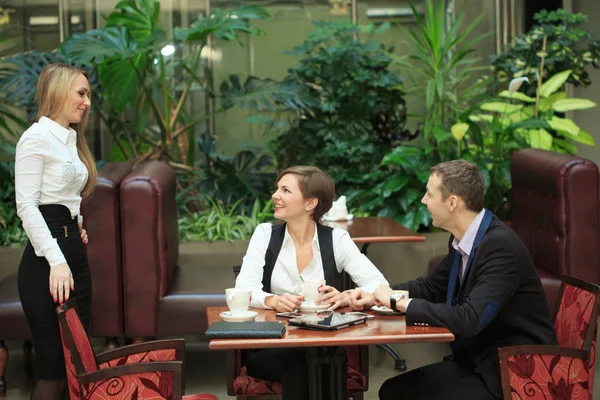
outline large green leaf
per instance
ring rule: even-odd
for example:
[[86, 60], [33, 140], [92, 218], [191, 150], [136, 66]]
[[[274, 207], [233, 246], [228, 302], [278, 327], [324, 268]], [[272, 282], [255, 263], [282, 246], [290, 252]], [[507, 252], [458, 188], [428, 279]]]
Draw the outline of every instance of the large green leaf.
[[562, 88], [572, 71], [571, 70], [567, 70], [556, 74], [544, 83], [542, 85], [540, 89], [540, 96], [547, 98], [548, 97], [559, 89]]
[[531, 147], [536, 148], [544, 149], [546, 150], [550, 150], [552, 146], [553, 137], [549, 132], [544, 129], [534, 129], [529, 131], [529, 136]]
[[160, 10], [160, 5], [159, 1], [153, 0], [122, 0], [115, 6], [115, 10], [108, 17], [106, 21], [106, 27], [117, 27], [121, 26], [126, 28], [136, 42], [140, 44], [147, 40], [155, 31], [157, 27]]
[[517, 129], [547, 129], [551, 128], [551, 127], [547, 121], [539, 119], [531, 118], [511, 125], [511, 128], [516, 130]]
[[512, 104], [503, 102], [488, 102], [481, 105], [480, 109], [487, 111], [502, 113], [510, 113], [515, 112], [521, 110], [524, 106], [519, 104], [519, 105]]
[[593, 137], [587, 132], [583, 130], [579, 130], [579, 133], [575, 136], [570, 136], [569, 138], [575, 142], [591, 146], [596, 146], [595, 141]]
[[597, 104], [592, 101], [587, 99], [573, 98], [568, 98], [570, 99], [565, 99], [555, 102], [552, 106], [553, 109], [558, 112], [565, 112], [577, 110], [583, 110], [595, 107]]
[[570, 119], [553, 116], [551, 120], [548, 121], [548, 123], [554, 130], [567, 132], [573, 136], [577, 136], [580, 132], [580, 128]]
[[529, 103], [535, 103], [537, 99], [528, 96], [520, 92], [516, 91], [511, 94], [508, 90], [505, 90], [499, 93], [500, 98], [501, 97], [518, 100], [523, 101]]
[[109, 59], [116, 58], [131, 58], [147, 50], [138, 46], [125, 27], [112, 27], [111, 28], [92, 30], [85, 33], [81, 33], [75, 34], [67, 39], [59, 46], [59, 50], [70, 60], [75, 63], [86, 65], [97, 65]]
[[390, 153], [389, 153], [382, 159], [381, 164], [386, 165], [391, 163], [399, 165], [405, 165], [410, 164], [409, 158], [421, 157], [423, 154], [423, 149], [413, 146], [398, 146]]
[[38, 79], [42, 69], [51, 63], [62, 62], [66, 62], [66, 59], [60, 54], [55, 52], [47, 53], [41, 53], [36, 51], [32, 51], [9, 58], [3, 58], [0, 69], [0, 95], [7, 103], [30, 106], [35, 106], [36, 102], [35, 96]]
[[101, 83], [104, 89], [104, 95], [115, 111], [119, 112], [129, 105], [134, 105], [139, 93], [140, 81], [138, 73], [143, 74], [148, 61], [146, 54], [139, 54], [134, 57], [126, 59], [110, 60], [101, 64], [98, 68]]
[[383, 197], [386, 198], [392, 194], [401, 190], [409, 183], [409, 177], [406, 175], [397, 174], [392, 177], [386, 181], [383, 187]]
[[539, 107], [539, 111], [547, 111], [551, 109], [552, 109], [553, 104], [557, 102], [558, 101], [565, 99], [567, 96], [566, 92], [562, 91], [558, 92], [556, 92], [550, 95], [549, 97], [540, 99]]
[[207, 38], [211, 35], [230, 41], [233, 40], [240, 41], [238, 34], [243, 33], [257, 34], [263, 32], [250, 23], [254, 20], [265, 20], [270, 18], [269, 12], [265, 9], [259, 6], [251, 5], [243, 5], [234, 10], [226, 9], [216, 9], [207, 16], [199, 18], [191, 24], [189, 28], [184, 28], [176, 27], [174, 33], [175, 39], [186, 41], [194, 41], [205, 42]]
[[312, 99], [306, 95], [299, 84], [289, 81], [276, 81], [268, 79], [261, 79], [250, 75], [242, 85], [237, 75], [231, 75], [228, 80], [222, 82], [220, 87], [221, 91], [220, 104], [223, 109], [227, 109], [235, 106], [244, 109], [251, 109], [257, 111], [275, 111], [281, 108], [285, 108], [298, 111], [299, 110], [308, 109]]

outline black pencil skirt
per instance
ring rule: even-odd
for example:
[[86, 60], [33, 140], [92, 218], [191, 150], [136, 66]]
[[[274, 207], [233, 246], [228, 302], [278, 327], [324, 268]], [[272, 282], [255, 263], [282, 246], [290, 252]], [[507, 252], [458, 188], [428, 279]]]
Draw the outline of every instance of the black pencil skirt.
[[[18, 273], [18, 286], [20, 299], [31, 331], [35, 356], [36, 367], [39, 379], [55, 380], [66, 379], [66, 371], [56, 309], [59, 304], [55, 303], [49, 290], [49, 280], [50, 266], [45, 258], [36, 256], [35, 252], [30, 242], [28, 242], [21, 260]], [[70, 298], [76, 297], [78, 313], [86, 330], [89, 333], [92, 291], [91, 278], [85, 247], [78, 229], [77, 218], [71, 218], [69, 209], [63, 205], [40, 205], [39, 209], [64, 255], [73, 275], [75, 291], [71, 291]]]

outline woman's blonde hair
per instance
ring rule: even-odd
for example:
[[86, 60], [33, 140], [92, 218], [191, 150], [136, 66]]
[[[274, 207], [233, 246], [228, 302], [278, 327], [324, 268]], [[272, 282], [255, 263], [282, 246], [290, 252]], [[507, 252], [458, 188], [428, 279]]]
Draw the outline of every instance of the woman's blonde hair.
[[[38, 121], [43, 116], [55, 120], [62, 110], [69, 94], [72, 85], [77, 76], [80, 74], [84, 75], [89, 83], [89, 78], [86, 72], [68, 64], [60, 63], [54, 63], [46, 66], [40, 74], [37, 86], [37, 91], [36, 95], [39, 108], [37, 116]], [[75, 130], [77, 134], [77, 140], [76, 144], [79, 157], [88, 170], [88, 179], [81, 193], [82, 197], [88, 197], [93, 191], [96, 184], [98, 175], [93, 157], [87, 143], [84, 132], [87, 125], [89, 113], [89, 108], [85, 113], [81, 122], [77, 124], [71, 124], [71, 128]]]

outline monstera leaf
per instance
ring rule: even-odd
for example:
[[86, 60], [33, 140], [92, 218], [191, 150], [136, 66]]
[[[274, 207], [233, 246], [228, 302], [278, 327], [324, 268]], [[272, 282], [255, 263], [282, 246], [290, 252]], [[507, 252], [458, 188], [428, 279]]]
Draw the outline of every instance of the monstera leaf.
[[222, 39], [230, 41], [235, 40], [240, 42], [238, 34], [241, 33], [258, 34], [263, 32], [250, 23], [254, 20], [265, 20], [270, 18], [269, 12], [265, 9], [261, 7], [252, 5], [243, 5], [234, 10], [226, 9], [216, 9], [208, 16], [199, 18], [191, 24], [190, 28], [175, 27], [175, 39], [185, 41], [194, 41], [205, 42], [209, 35], [213, 35]]
[[307, 109], [310, 105], [311, 99], [303, 90], [303, 86], [291, 81], [276, 81], [268, 79], [263, 79], [252, 76], [248, 77], [242, 86], [238, 75], [231, 75], [228, 80], [223, 81], [220, 86], [221, 94], [220, 103], [222, 108], [227, 109], [235, 106], [242, 109], [251, 109], [257, 111], [275, 111], [281, 108], [287, 108], [293, 110]]
[[41, 53], [36, 51], [32, 51], [27, 53], [17, 55], [13, 57], [2, 59], [0, 70], [0, 95], [7, 103], [28, 106], [35, 106], [36, 102], [35, 97], [36, 88], [39, 76], [43, 68], [50, 63], [62, 62], [66, 62], [65, 57], [58, 53]]
[[126, 28], [137, 43], [143, 43], [158, 30], [158, 21], [160, 10], [160, 3], [155, 0], [124, 0], [115, 5], [115, 10], [108, 17], [106, 21], [106, 27], [113, 27], [121, 26]]

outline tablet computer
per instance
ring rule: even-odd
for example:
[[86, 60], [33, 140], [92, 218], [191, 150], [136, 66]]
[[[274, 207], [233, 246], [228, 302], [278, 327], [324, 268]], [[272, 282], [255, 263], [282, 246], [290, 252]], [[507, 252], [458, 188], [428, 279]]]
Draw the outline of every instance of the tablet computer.
[[298, 326], [303, 328], [321, 330], [336, 330], [363, 323], [367, 320], [367, 317], [363, 315], [350, 314], [346, 314], [335, 312], [321, 312], [314, 314], [306, 315], [302, 317], [292, 318], [287, 322], [291, 325]]

